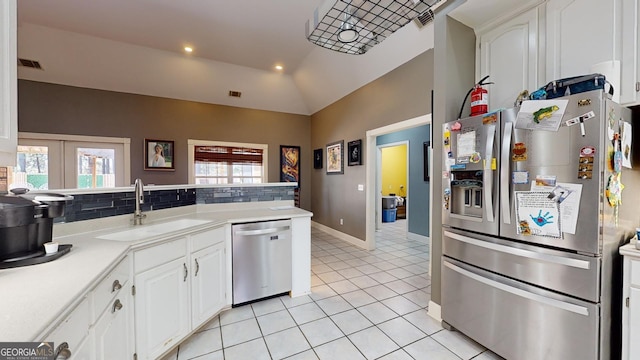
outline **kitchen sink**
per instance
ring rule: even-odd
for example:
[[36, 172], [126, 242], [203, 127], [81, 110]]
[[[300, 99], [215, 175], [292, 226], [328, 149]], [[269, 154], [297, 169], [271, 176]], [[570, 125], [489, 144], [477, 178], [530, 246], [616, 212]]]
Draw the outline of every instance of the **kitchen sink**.
[[180, 219], [158, 224], [150, 225], [142, 225], [131, 229], [104, 235], [96, 237], [100, 239], [118, 241], [134, 241], [161, 235], [165, 233], [173, 232], [185, 229], [191, 227], [205, 224], [210, 222], [209, 220], [187, 219]]

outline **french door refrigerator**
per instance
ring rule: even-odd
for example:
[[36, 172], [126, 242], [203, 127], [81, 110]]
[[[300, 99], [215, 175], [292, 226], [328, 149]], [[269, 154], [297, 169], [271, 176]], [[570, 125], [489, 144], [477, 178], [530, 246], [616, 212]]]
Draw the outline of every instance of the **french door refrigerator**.
[[443, 172], [442, 207], [443, 215], [442, 318], [445, 325], [451, 326], [507, 359], [618, 359], [621, 327], [620, 310], [620, 260], [616, 250], [630, 235], [630, 230], [618, 225], [621, 169], [628, 155], [626, 125], [631, 119], [631, 111], [611, 101], [603, 91], [592, 91], [552, 100], [524, 102], [521, 108], [513, 108], [443, 124]]

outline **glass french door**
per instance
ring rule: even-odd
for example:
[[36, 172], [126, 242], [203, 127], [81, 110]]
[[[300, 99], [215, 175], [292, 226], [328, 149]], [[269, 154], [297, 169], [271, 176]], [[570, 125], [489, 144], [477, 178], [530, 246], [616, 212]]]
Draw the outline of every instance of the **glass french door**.
[[65, 141], [64, 152], [65, 161], [73, 166], [66, 165], [64, 171], [64, 182], [65, 188], [79, 188], [83, 189], [92, 188], [109, 188], [121, 186], [125, 186], [124, 177], [121, 175], [124, 174], [124, 151], [123, 144], [82, 142], [74, 141]]
[[128, 174], [125, 170], [125, 145], [119, 143], [41, 139], [18, 139], [17, 166], [8, 168], [8, 188], [26, 188], [30, 190], [37, 190], [79, 188], [83, 189], [94, 188], [110, 188], [128, 185]]

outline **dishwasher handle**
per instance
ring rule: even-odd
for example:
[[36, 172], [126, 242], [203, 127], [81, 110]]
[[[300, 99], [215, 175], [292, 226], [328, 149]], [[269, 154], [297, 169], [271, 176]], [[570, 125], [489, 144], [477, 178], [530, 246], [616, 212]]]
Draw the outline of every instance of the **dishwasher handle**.
[[282, 226], [284, 227], [270, 228], [265, 229], [249, 230], [238, 230], [233, 233], [236, 235], [244, 236], [259, 235], [263, 235], [275, 233], [279, 232], [288, 231], [290, 228], [290, 226]]

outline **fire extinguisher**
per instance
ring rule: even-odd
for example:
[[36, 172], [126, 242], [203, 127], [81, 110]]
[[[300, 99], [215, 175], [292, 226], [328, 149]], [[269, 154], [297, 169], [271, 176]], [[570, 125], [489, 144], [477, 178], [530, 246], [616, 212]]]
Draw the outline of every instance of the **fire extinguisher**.
[[461, 118], [464, 105], [470, 94], [471, 96], [471, 112], [470, 116], [474, 116], [486, 113], [488, 112], [488, 91], [481, 86], [486, 85], [493, 84], [493, 82], [484, 82], [488, 79], [489, 75], [488, 75], [483, 78], [470, 89], [466, 95], [462, 104], [458, 118]]
[[475, 85], [471, 93], [471, 111], [470, 116], [474, 116], [486, 113], [488, 112], [488, 91], [479, 84], [475, 84]]

